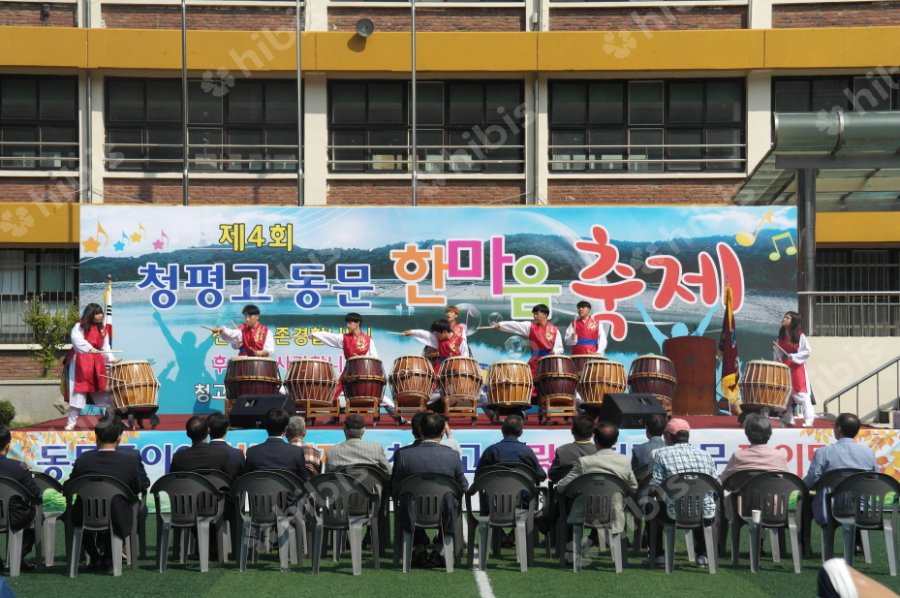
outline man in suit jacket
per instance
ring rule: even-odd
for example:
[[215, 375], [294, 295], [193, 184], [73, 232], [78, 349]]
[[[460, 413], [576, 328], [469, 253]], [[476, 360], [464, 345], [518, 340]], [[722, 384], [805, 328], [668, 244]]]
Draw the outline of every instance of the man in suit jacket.
[[326, 450], [325, 459], [325, 472], [330, 472], [340, 467], [352, 465], [366, 464], [375, 465], [387, 475], [391, 474], [391, 467], [385, 456], [383, 446], [379, 443], [362, 440], [365, 430], [365, 421], [362, 415], [351, 414], [345, 418], [344, 427], [345, 441], [332, 446]]
[[[139, 453], [132, 450], [117, 450], [124, 427], [120, 418], [116, 415], [107, 415], [100, 419], [95, 427], [97, 450], [83, 452], [75, 461], [69, 480], [84, 476], [97, 475], [110, 476], [124, 483], [137, 495], [149, 488], [150, 484]], [[124, 538], [130, 534], [133, 526], [132, 507], [119, 497], [115, 497], [111, 504], [111, 519], [114, 533], [118, 536]], [[89, 540], [85, 542], [85, 549], [91, 558], [91, 569], [108, 568], [111, 564], [111, 556], [108, 551], [109, 542], [104, 533], [98, 533], [93, 542]], [[84, 515], [79, 500], [73, 505], [72, 518], [78, 525]]]
[[592, 455], [597, 452], [597, 448], [592, 439], [595, 423], [592, 417], [585, 415], [578, 415], [572, 420], [571, 432], [574, 438], [574, 442], [557, 447], [553, 461], [548, 471], [548, 478], [555, 484], [568, 474], [574, 464], [582, 457]]
[[[593, 435], [597, 450], [596, 454], [580, 458], [573, 466], [571, 471], [556, 486], [557, 492], [562, 495], [570, 483], [582, 474], [601, 473], [612, 475], [621, 479], [626, 487], [633, 493], [637, 490], [638, 484], [628, 458], [612, 450], [618, 439], [619, 429], [614, 424], [607, 422], [599, 422]], [[614, 514], [613, 533], [623, 532], [625, 524], [624, 503], [620, 494], [613, 499]], [[583, 502], [577, 499], [573, 502], [567, 522], [577, 522], [584, 518]]]
[[232, 477], [236, 476], [234, 468], [227, 453], [205, 442], [208, 432], [208, 424], [205, 418], [198, 416], [193, 416], [186, 421], [186, 433], [193, 443], [191, 447], [178, 451], [173, 455], [170, 467], [171, 472], [206, 470], [213, 470], [220, 471]]
[[635, 470], [645, 465], [649, 466], [652, 462], [653, 451], [666, 446], [665, 440], [662, 436], [667, 423], [665, 416], [661, 414], [655, 414], [648, 417], [644, 420], [648, 442], [632, 446], [632, 451], [631, 468]]
[[231, 446], [225, 439], [229, 426], [229, 420], [222, 412], [213, 412], [207, 416], [207, 420], [209, 428], [210, 446], [221, 450], [227, 454], [236, 478], [244, 473], [245, 469], [245, 458], [244, 454], [241, 450]]
[[8, 517], [9, 525], [14, 531], [23, 530], [21, 570], [31, 571], [35, 566], [25, 562], [25, 556], [30, 552], [35, 540], [35, 529], [31, 527], [36, 513], [35, 505], [42, 503], [42, 495], [29, 470], [25, 463], [7, 457], [10, 449], [11, 433], [6, 426], [0, 424], [0, 477], [12, 479], [22, 485], [34, 500], [30, 504], [15, 498], [11, 500], [8, 506]]
[[481, 455], [475, 472], [476, 478], [484, 467], [500, 464], [514, 464], [518, 463], [526, 465], [531, 471], [535, 482], [540, 483], [547, 477], [536, 456], [532, 449], [518, 439], [523, 434], [524, 422], [522, 416], [513, 414], [506, 417], [502, 425], [501, 431], [503, 436], [503, 440], [488, 447]]
[[267, 412], [263, 422], [269, 436], [263, 443], [250, 447], [247, 451], [246, 468], [248, 472], [260, 470], [282, 470], [291, 472], [304, 481], [309, 480], [309, 472], [305, 465], [305, 456], [302, 448], [289, 444], [284, 437], [285, 432], [289, 419], [288, 413], [281, 408], [275, 408]]

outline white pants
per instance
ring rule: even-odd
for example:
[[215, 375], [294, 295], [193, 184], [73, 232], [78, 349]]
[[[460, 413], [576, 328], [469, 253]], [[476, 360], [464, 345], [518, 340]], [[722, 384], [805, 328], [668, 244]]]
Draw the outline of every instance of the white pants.
[[812, 404], [811, 396], [809, 392], [792, 392], [784, 418], [788, 422], [792, 422], [794, 418], [793, 415], [795, 405], [800, 406], [804, 422], [804, 426], [811, 426], [815, 418], [815, 410]]
[[110, 401], [108, 393], [104, 391], [99, 391], [90, 393], [81, 393], [75, 392], [70, 395], [67, 424], [73, 426], [76, 422], [81, 410], [87, 405], [87, 394], [90, 394], [95, 405], [102, 408], [106, 408], [110, 407]]

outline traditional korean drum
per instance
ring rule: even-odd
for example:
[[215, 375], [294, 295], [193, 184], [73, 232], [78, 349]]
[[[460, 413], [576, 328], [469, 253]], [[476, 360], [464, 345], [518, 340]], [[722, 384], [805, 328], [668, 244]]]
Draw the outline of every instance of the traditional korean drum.
[[418, 355], [408, 355], [395, 358], [391, 373], [388, 379], [394, 401], [398, 403], [402, 401], [426, 399], [430, 398], [434, 385], [435, 376], [433, 366], [425, 357]]
[[632, 393], [649, 393], [655, 395], [669, 414], [671, 414], [671, 405], [677, 385], [677, 380], [674, 363], [666, 357], [655, 355], [645, 355], [637, 358], [632, 362], [628, 380], [628, 384]]
[[578, 382], [578, 377], [575, 364], [570, 357], [562, 355], [549, 355], [539, 359], [535, 379], [535, 386], [539, 397], [544, 398], [568, 397], [574, 399], [575, 392]]
[[791, 389], [790, 370], [788, 366], [778, 362], [762, 360], [754, 360], [747, 363], [740, 379], [741, 405], [742, 412], [759, 412], [766, 407], [772, 415], [780, 416], [786, 411], [790, 397]]
[[586, 364], [597, 361], [606, 361], [606, 358], [601, 356], [598, 354], [583, 354], [579, 355], [572, 355], [571, 358], [575, 367], [575, 373], [579, 380], [580, 380], [583, 371]]
[[611, 393], [624, 393], [627, 387], [624, 365], [618, 362], [607, 360], [597, 360], [586, 363], [577, 386], [578, 391], [582, 398], [584, 404], [602, 405], [605, 395]]
[[150, 363], [146, 361], [123, 361], [108, 365], [108, 374], [109, 378], [107, 388], [113, 407], [117, 409], [127, 409], [153, 407], [158, 406], [158, 391], [160, 384], [152, 369]]
[[333, 404], [337, 380], [332, 364], [328, 361], [319, 359], [302, 358], [291, 361], [284, 381], [284, 385], [296, 403], [309, 401], [319, 404]]
[[478, 400], [484, 381], [478, 364], [475, 359], [467, 357], [450, 357], [444, 361], [441, 367], [439, 376], [440, 394], [445, 400], [454, 399]]
[[530, 370], [528, 364], [516, 361], [499, 361], [491, 365], [488, 372], [488, 403], [494, 405], [517, 407], [530, 407], [533, 387]]
[[281, 380], [276, 360], [268, 358], [238, 356], [230, 359], [225, 373], [225, 390], [229, 405], [244, 395], [267, 394], [278, 394], [281, 386]]
[[381, 399], [387, 382], [384, 371], [382, 361], [376, 358], [365, 356], [350, 357], [346, 362], [344, 371], [342, 375], [342, 383], [344, 395], [347, 399], [372, 398]]

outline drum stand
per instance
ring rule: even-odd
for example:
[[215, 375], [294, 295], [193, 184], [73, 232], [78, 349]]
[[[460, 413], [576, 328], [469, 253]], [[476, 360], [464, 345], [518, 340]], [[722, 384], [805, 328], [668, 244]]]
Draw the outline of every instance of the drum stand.
[[306, 420], [307, 424], [310, 426], [314, 425], [317, 417], [339, 418], [340, 414], [340, 407], [337, 401], [327, 402], [317, 400], [303, 399], [295, 399], [295, 410], [298, 415], [302, 415]]
[[362, 397], [358, 396], [351, 398], [346, 398], [346, 412], [348, 415], [353, 414], [357, 414], [365, 416], [371, 416], [373, 420], [373, 428], [380, 422], [380, 407], [381, 397]]
[[123, 420], [127, 420], [126, 427], [131, 430], [135, 430], [135, 422], [137, 422], [140, 429], [145, 429], [144, 421], [149, 419], [151, 428], [154, 429], [160, 424], [157, 414], [160, 405], [145, 405], [141, 406], [137, 406], [121, 408], [115, 408], [116, 414], [120, 416]]
[[532, 407], [532, 403], [494, 403], [492, 404], [486, 404], [484, 408], [493, 412], [491, 419], [491, 424], [500, 424], [503, 417], [511, 415], [518, 415], [527, 421], [527, 415], [525, 411]]
[[442, 396], [439, 402], [444, 406], [445, 416], [448, 420], [452, 417], [466, 417], [470, 418], [472, 427], [476, 426], [477, 420], [478, 396], [453, 395], [447, 396]]
[[577, 414], [575, 403], [575, 396], [567, 394], [553, 394], [539, 397], [539, 405], [538, 420], [541, 425], [556, 423], [558, 419], [562, 419], [566, 423], [570, 422]]
[[427, 403], [431, 396], [421, 393], [405, 392], [394, 396], [395, 408], [394, 412], [396, 417], [408, 416], [411, 417], [419, 412], [427, 410]]

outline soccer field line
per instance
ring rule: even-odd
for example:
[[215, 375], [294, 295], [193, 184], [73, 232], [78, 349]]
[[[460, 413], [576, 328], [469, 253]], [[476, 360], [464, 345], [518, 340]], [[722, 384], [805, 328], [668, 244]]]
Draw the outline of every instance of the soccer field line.
[[495, 598], [495, 594], [493, 593], [487, 573], [478, 569], [473, 572], [478, 588], [480, 598]]

